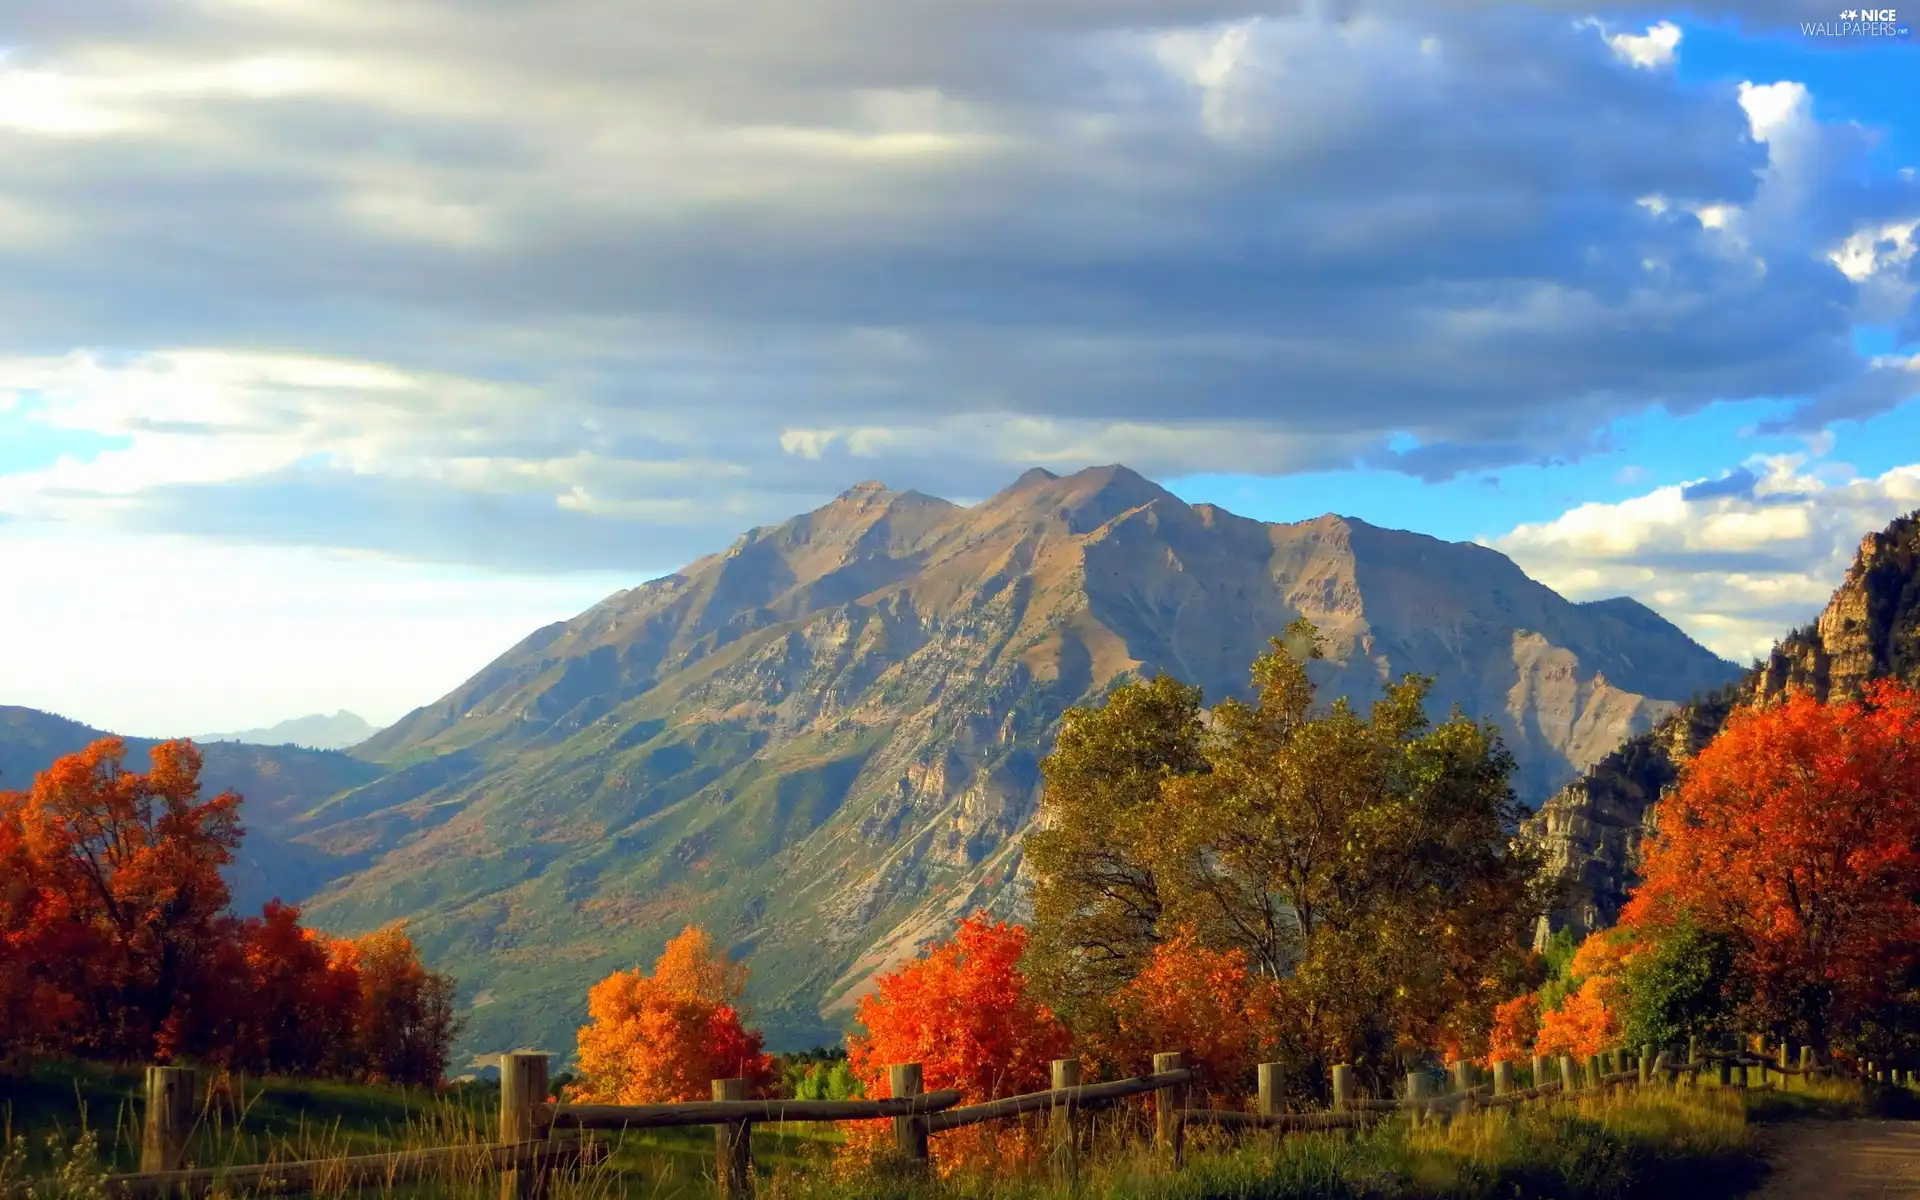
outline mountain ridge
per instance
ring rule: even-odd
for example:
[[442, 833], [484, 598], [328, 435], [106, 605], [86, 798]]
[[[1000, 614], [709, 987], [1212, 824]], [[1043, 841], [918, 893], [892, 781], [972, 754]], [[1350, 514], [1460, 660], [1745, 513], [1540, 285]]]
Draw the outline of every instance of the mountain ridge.
[[354, 867], [309, 901], [314, 920], [344, 933], [406, 916], [427, 952], [462, 979], [477, 1046], [569, 1040], [588, 982], [651, 956], [682, 923], [698, 920], [756, 963], [755, 1001], [778, 1044], [829, 1037], [875, 971], [912, 953], [972, 907], [1009, 913], [1019, 904], [1019, 837], [1037, 811], [1040, 761], [1065, 706], [1096, 701], [1118, 680], [1165, 671], [1202, 686], [1209, 700], [1246, 693], [1250, 661], [1296, 615], [1314, 619], [1329, 641], [1322, 686], [1364, 702], [1404, 670], [1436, 675], [1435, 716], [1453, 704], [1500, 721], [1522, 765], [1519, 787], [1536, 797], [1736, 670], [1639, 605], [1569, 603], [1494, 551], [1333, 516], [1275, 525], [1184, 500], [1118, 464], [1062, 476], [1036, 469], [971, 507], [866, 480], [807, 514], [745, 532], [727, 548], [533, 632], [464, 683], [355, 748], [390, 773], [305, 814], [288, 836]]
[[343, 709], [333, 714], [315, 713], [280, 721], [270, 726], [234, 731], [190, 735], [196, 743], [233, 742], [261, 745], [293, 745], [311, 749], [344, 750], [363, 742], [378, 732], [377, 728], [356, 714]]

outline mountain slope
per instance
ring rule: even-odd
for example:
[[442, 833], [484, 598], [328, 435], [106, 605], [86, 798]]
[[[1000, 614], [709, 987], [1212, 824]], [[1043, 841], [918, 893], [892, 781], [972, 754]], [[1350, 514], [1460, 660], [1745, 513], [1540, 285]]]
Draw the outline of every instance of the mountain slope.
[[[327, 797], [372, 781], [386, 769], [338, 752], [227, 743], [202, 744], [204, 795], [232, 789], [245, 797], [240, 816], [247, 833], [234, 863], [225, 872], [236, 910], [248, 914], [276, 896], [290, 902], [298, 902], [341, 873], [342, 866], [323, 852], [288, 841], [283, 835], [298, 815]], [[0, 706], [0, 788], [26, 790], [35, 776], [60, 757], [80, 751], [108, 733], [56, 715], [16, 706]], [[126, 769], [145, 772], [155, 740], [127, 737]]]
[[651, 956], [684, 922], [699, 921], [754, 959], [754, 1002], [776, 1043], [830, 1037], [867, 979], [972, 908], [1014, 905], [1020, 834], [1036, 813], [1039, 767], [1063, 711], [1134, 675], [1170, 672], [1218, 697], [1246, 693], [1248, 664], [1293, 617], [1306, 614], [1327, 633], [1332, 660], [1319, 666], [1331, 691], [1370, 700], [1383, 680], [1408, 670], [1436, 674], [1435, 716], [1453, 705], [1500, 720], [1521, 763], [1521, 792], [1537, 799], [1690, 696], [1738, 672], [1632, 602], [1568, 603], [1495, 552], [1329, 516], [1293, 525], [1267, 525], [1181, 500], [1123, 467], [1059, 476], [1035, 470], [973, 508], [868, 482], [794, 521], [750, 531], [728, 549], [536, 632], [442, 700], [418, 710], [355, 750], [394, 771], [305, 815], [294, 832], [301, 843], [362, 867], [315, 898], [310, 912], [327, 926], [351, 931], [405, 915], [431, 957], [462, 980], [471, 1048], [570, 1044], [591, 981]]
[[1524, 830], [1548, 849], [1549, 865], [1570, 887], [1564, 905], [1548, 922], [1548, 928], [1570, 927], [1582, 933], [1614, 922], [1635, 880], [1641, 839], [1650, 831], [1661, 792], [1677, 782], [1683, 765], [1715, 737], [1735, 706], [1774, 701], [1791, 692], [1809, 692], [1821, 700], [1858, 697], [1867, 681], [1890, 676], [1920, 686], [1920, 511], [1866, 536], [1847, 574], [1816, 621], [1783, 637], [1766, 660], [1735, 684], [1681, 708], [1654, 729], [1630, 740], [1548, 800]]
[[234, 742], [273, 746], [290, 745], [314, 749], [343, 750], [365, 741], [376, 733], [377, 729], [358, 715], [342, 710], [332, 715], [314, 714], [285, 720], [268, 727], [229, 732], [194, 735], [195, 743]]

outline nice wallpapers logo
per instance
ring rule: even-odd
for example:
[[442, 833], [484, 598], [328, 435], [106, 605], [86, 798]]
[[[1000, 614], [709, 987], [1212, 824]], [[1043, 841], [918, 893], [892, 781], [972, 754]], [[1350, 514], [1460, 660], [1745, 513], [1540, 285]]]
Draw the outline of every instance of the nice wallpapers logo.
[[1836, 20], [1801, 22], [1802, 36], [1842, 38], [1911, 38], [1910, 26], [1901, 20], [1897, 8], [1841, 9]]

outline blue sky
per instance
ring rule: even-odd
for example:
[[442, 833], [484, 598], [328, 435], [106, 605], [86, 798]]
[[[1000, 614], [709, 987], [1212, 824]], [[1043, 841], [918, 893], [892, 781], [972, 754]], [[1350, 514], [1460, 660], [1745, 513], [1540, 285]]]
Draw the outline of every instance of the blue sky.
[[[1441, 1], [1115, 0], [1114, 4], [744, 0], [725, 20], [700, 0], [652, 0], [648, 21], [612, 26], [595, 0], [559, 0], [532, 11], [359, 0], [228, 13], [159, 0], [138, 14], [62, 5], [0, 26], [0, 558], [31, 586], [0, 590], [0, 697], [138, 734], [234, 728], [345, 706], [382, 721], [437, 697], [533, 628], [873, 478], [967, 501], [1026, 470], [1127, 462], [1187, 497], [1276, 521], [1329, 512], [1497, 547], [1570, 597], [1634, 594], [1728, 657], [1744, 658], [1820, 607], [1863, 533], [1920, 504], [1918, 41], [1801, 34], [1839, 11], [1789, 0], [1669, 8]], [[166, 648], [171, 670], [128, 671], [124, 643]]]

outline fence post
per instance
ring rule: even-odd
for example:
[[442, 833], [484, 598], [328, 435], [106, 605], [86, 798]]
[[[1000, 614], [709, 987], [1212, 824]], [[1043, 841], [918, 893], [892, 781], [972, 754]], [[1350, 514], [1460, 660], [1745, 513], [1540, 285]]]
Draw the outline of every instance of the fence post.
[[[754, 1180], [751, 1146], [751, 1123], [744, 1120], [733, 1120], [715, 1124], [717, 1182], [724, 1200], [752, 1200]], [[743, 1078], [711, 1080], [711, 1098], [718, 1102], [747, 1100], [747, 1081]]]
[[1731, 1086], [1731, 1066], [1728, 1060], [1720, 1057], [1716, 1062], [1716, 1073], [1718, 1085], [1723, 1088]]
[[1700, 1062], [1699, 1039], [1697, 1035], [1690, 1035], [1688, 1041], [1688, 1055], [1687, 1062], [1689, 1066], [1698, 1066]]
[[1639, 1064], [1639, 1081], [1643, 1086], [1652, 1082], [1655, 1053], [1655, 1047], [1650, 1044], [1644, 1044], [1642, 1048]]
[[1453, 1081], [1455, 1089], [1460, 1092], [1469, 1092], [1473, 1086], [1473, 1068], [1470, 1060], [1456, 1060], [1453, 1066]]
[[1588, 1078], [1588, 1088], [1598, 1090], [1603, 1086], [1602, 1081], [1605, 1074], [1605, 1064], [1601, 1054], [1589, 1055], [1587, 1062]]
[[[909, 1161], [923, 1163], [929, 1159], [927, 1119], [923, 1116], [903, 1116], [893, 1118], [896, 1149]], [[889, 1082], [891, 1095], [896, 1098], [921, 1095], [924, 1089], [922, 1065], [917, 1063], [889, 1066]]]
[[195, 1073], [191, 1067], [149, 1066], [146, 1073], [144, 1123], [139, 1171], [146, 1173], [179, 1170], [184, 1165], [188, 1136], [194, 1123]]
[[[1065, 1187], [1072, 1187], [1077, 1174], [1077, 1103], [1071, 1098], [1064, 1101], [1057, 1099], [1049, 1114], [1050, 1135], [1053, 1171], [1056, 1182]], [[1051, 1060], [1051, 1086], [1056, 1092], [1079, 1087], [1080, 1081], [1080, 1064], [1077, 1058]]]
[[1563, 1093], [1570, 1094], [1578, 1089], [1577, 1067], [1574, 1058], [1569, 1054], [1562, 1054], [1559, 1061]]
[[1531, 1086], [1535, 1088], [1546, 1086], [1550, 1081], [1549, 1076], [1552, 1063], [1550, 1057], [1536, 1054], [1532, 1058], [1532, 1073]]
[[1259, 1115], [1266, 1116], [1276, 1115], [1279, 1111], [1279, 1095], [1281, 1080], [1282, 1063], [1263, 1063], [1257, 1065], [1257, 1110]]
[[1408, 1072], [1406, 1076], [1406, 1094], [1411, 1124], [1417, 1127], [1423, 1122], [1425, 1104], [1421, 1103], [1427, 1099], [1430, 1081], [1428, 1073], [1423, 1069]]
[[[1173, 1162], [1177, 1165], [1183, 1160], [1183, 1124], [1179, 1115], [1180, 1103], [1184, 1089], [1175, 1085], [1158, 1088], [1154, 1093], [1156, 1121], [1156, 1143], [1161, 1150], [1170, 1154]], [[1155, 1053], [1153, 1064], [1154, 1074], [1178, 1071], [1184, 1067], [1183, 1056], [1180, 1052]]]
[[[502, 1055], [500, 1066], [500, 1106], [499, 1139], [502, 1144], [511, 1144], [548, 1138], [550, 1125], [536, 1120], [536, 1106], [544, 1103], [548, 1096], [548, 1055], [536, 1052], [516, 1052]], [[530, 1200], [544, 1192], [546, 1182], [540, 1168], [531, 1163], [501, 1172], [500, 1200]]]
[[1331, 1070], [1332, 1088], [1332, 1103], [1333, 1111], [1340, 1112], [1349, 1111], [1352, 1095], [1352, 1069], [1351, 1064], [1334, 1064]]
[[1815, 1066], [1813, 1047], [1809, 1044], [1804, 1044], [1799, 1047], [1799, 1066], [1803, 1072], [1810, 1071]]
[[1492, 1063], [1493, 1075], [1493, 1095], [1498, 1096], [1506, 1095], [1514, 1090], [1513, 1070], [1511, 1062], [1504, 1060], [1497, 1060]]

